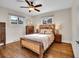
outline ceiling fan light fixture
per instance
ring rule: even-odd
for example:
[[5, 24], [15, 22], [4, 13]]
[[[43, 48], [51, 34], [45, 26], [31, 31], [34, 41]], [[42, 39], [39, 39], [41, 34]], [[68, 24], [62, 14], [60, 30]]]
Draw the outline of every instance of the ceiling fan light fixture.
[[28, 8], [29, 12], [34, 11], [34, 10], [38, 12], [40, 12], [40, 10], [36, 8], [43, 6], [41, 5], [43, 4], [40, 4], [34, 5], [34, 0], [25, 0], [25, 1], [29, 6], [28, 7], [24, 6], [20, 7], [23, 8]]
[[33, 6], [32, 8], [29, 8], [29, 10], [34, 10]]

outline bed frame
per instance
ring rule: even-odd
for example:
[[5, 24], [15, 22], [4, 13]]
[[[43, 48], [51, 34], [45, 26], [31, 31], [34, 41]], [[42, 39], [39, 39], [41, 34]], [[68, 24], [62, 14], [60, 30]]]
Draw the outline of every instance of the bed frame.
[[[42, 58], [45, 51], [43, 45], [43, 43], [41, 42], [39, 42], [31, 40], [24, 38], [20, 38], [20, 44], [22, 48], [24, 47], [29, 49], [38, 54], [39, 54], [39, 57]], [[52, 31], [55, 35], [55, 25], [53, 24], [51, 25], [41, 25], [39, 26], [40, 30], [43, 29], [52, 29]], [[46, 49], [47, 50], [49, 47]]]

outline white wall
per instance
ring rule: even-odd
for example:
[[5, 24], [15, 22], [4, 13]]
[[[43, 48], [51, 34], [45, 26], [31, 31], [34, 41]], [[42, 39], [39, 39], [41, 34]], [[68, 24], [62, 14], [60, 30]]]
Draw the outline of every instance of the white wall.
[[74, 0], [72, 8], [72, 44], [74, 55], [75, 57], [79, 57], [79, 44], [76, 43], [77, 39], [79, 42], [79, 0]]
[[12, 24], [10, 23], [9, 14], [7, 13], [11, 13], [15, 15], [24, 16], [25, 18], [25, 14], [23, 14], [19, 12], [14, 11], [4, 8], [0, 8], [0, 22], [6, 22], [6, 42], [9, 43], [16, 41], [21, 37], [19, 36], [22, 36], [25, 32], [24, 33], [25, 29], [25, 24], [26, 24], [25, 20], [27, 19], [24, 19], [24, 24], [20, 25], [21, 24]]
[[[62, 24], [61, 34], [62, 33], [62, 40], [64, 42], [70, 43], [72, 38], [72, 35], [71, 35], [72, 33], [71, 33], [72, 31], [71, 31], [72, 30], [72, 26], [71, 26], [71, 9], [64, 9], [64, 10], [55, 11], [55, 12], [48, 12], [49, 13], [41, 14], [41, 15], [35, 16], [31, 18], [32, 19], [32, 21], [35, 26], [36, 24], [41, 24], [42, 19], [44, 16], [51, 16], [52, 17], [53, 16], [54, 18], [55, 23], [57, 23], [57, 24]], [[53, 15], [54, 15], [54, 16]]]

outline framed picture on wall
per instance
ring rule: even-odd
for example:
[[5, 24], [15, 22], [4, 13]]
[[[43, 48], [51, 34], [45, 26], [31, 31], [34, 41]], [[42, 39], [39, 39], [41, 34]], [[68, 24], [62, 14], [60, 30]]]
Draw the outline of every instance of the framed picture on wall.
[[52, 24], [54, 22], [53, 19], [54, 21], [53, 17], [44, 17], [42, 21], [42, 24]]
[[18, 24], [23, 24], [23, 22], [24, 18], [20, 17], [18, 19]]
[[10, 18], [11, 24], [23, 24], [23, 22], [24, 18], [22, 17], [11, 15]]

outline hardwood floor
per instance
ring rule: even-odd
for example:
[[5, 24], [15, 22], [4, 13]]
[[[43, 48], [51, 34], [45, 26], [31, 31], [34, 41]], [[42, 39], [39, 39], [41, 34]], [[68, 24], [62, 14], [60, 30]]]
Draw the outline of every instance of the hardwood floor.
[[[20, 45], [19, 41], [17, 42], [11, 43], [6, 45], [6, 47], [1, 46], [0, 49], [0, 58], [7, 58], [5, 57], [10, 58], [38, 58], [38, 55], [30, 50], [25, 48], [21, 48]], [[49, 49], [48, 49], [46, 53], [45, 51], [44, 58], [73, 58], [73, 53], [72, 48], [70, 44], [62, 43], [53, 43]]]

